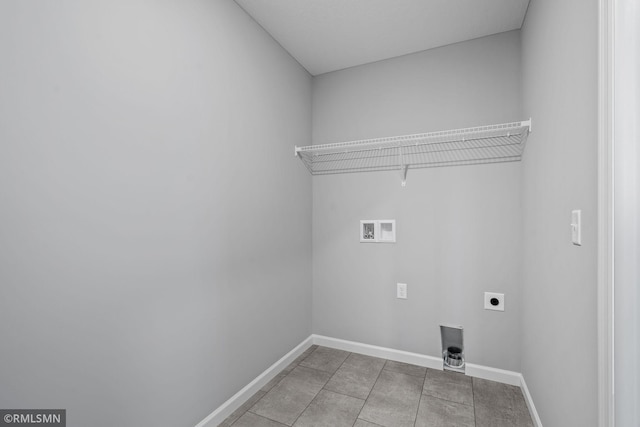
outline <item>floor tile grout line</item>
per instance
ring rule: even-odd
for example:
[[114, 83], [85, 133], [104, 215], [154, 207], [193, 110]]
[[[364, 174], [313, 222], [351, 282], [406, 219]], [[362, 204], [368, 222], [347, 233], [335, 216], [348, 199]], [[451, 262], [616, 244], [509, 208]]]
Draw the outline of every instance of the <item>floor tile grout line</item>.
[[[264, 418], [271, 421], [287, 426], [288, 425], [277, 420], [275, 420], [264, 415], [258, 414], [249, 410], [248, 409], [245, 413], [245, 414], [248, 412], [259, 417]], [[240, 419], [240, 418], [234, 422], [234, 424]]]
[[[345, 362], [348, 357], [353, 353], [347, 351], [348, 355], [347, 356], [340, 365], [334, 372], [322, 370], [323, 369], [312, 368], [307, 366], [301, 365], [302, 366], [306, 368], [318, 370], [317, 371], [328, 373], [332, 375], [331, 379], [335, 374]], [[328, 347], [318, 346], [314, 351], [314, 352], [320, 348], [325, 348], [331, 350], [335, 350], [337, 349], [332, 349]], [[310, 356], [313, 352], [310, 354], [297, 365], [299, 365]], [[345, 351], [343, 350], [338, 350], [341, 351]]]
[[[354, 426], [355, 424], [359, 418], [359, 417], [367, 403], [368, 400], [380, 377], [380, 376], [384, 370], [384, 366], [386, 365], [387, 359], [382, 359], [386, 361], [385, 362], [382, 367], [378, 373], [378, 375], [375, 380], [373, 385], [369, 391], [369, 392], [365, 400], [365, 402], [363, 406], [359, 412], [355, 422], [354, 421]], [[369, 422], [366, 420], [365, 420], [365, 421]]]
[[[243, 412], [230, 424], [229, 423], [229, 427], [233, 427], [234, 424], [248, 412], [250, 412], [250, 409], [267, 394], [266, 393], [265, 391], [264, 394], [258, 399], [247, 409]], [[259, 390], [250, 397], [250, 399], [257, 394], [263, 391]], [[224, 424], [226, 422], [226, 418], [225, 420], [220, 424]], [[231, 417], [234, 414], [232, 413], [227, 419]]]
[[333, 378], [346, 362], [349, 357], [354, 353], [351, 352], [346, 352], [348, 353], [347, 356], [336, 370], [332, 375], [329, 381]]
[[312, 353], [316, 350], [308, 352], [313, 346], [313, 345], [308, 348], [299, 356], [293, 361], [279, 372], [274, 377], [271, 381], [279, 376], [284, 372], [301, 356], [305, 355], [305, 353], [309, 352], [304, 358], [300, 360], [287, 372], [280, 379], [280, 380], [267, 390], [262, 390], [268, 383], [264, 386], [258, 391], [265, 391], [265, 394], [272, 390], [297, 367]]
[[473, 378], [471, 379], [472, 391], [472, 397], [474, 416], [474, 426], [477, 427], [476, 411], [475, 398], [475, 390]]
[[[349, 397], [356, 398], [357, 397], [347, 395], [345, 394], [336, 392], [325, 388], [326, 386], [331, 380], [339, 371], [346, 362], [351, 355], [355, 353], [349, 351], [347, 356], [336, 370], [329, 380], [324, 384], [323, 389], [323, 390], [334, 393]], [[363, 408], [366, 403], [366, 398], [356, 418], [352, 427], [357, 423], [358, 417]]]
[[[361, 420], [366, 422], [367, 422], [367, 423], [372, 425], [376, 427], [387, 427], [389, 426], [384, 426], [380, 424], [379, 424], [369, 421], [362, 419]], [[359, 419], [356, 419], [356, 424], [358, 420]], [[355, 423], [354, 424], [355, 426]]]
[[[360, 353], [356, 353], [350, 352], [346, 359], [345, 360], [336, 371], [325, 385], [323, 388], [324, 390], [339, 394], [350, 397], [365, 401], [365, 404], [369, 396], [378, 379], [380, 374], [384, 368], [384, 363], [383, 366], [376, 377], [376, 381], [374, 381], [374, 385], [370, 388], [369, 392], [365, 398], [363, 399], [359, 397], [348, 395], [349, 394], [333, 391], [335, 390], [326, 389], [326, 386], [331, 380], [338, 372], [346, 362], [349, 357], [353, 354], [356, 354], [361, 355]], [[384, 359], [377, 358], [376, 359], [384, 360], [386, 364], [387, 359]], [[371, 356], [367, 356], [367, 357], [371, 357], [375, 358], [375, 357]]]
[[[294, 421], [291, 425], [291, 427], [293, 427], [298, 420], [315, 400], [319, 394], [324, 388], [326, 385], [333, 377], [338, 370], [339, 369], [339, 367], [323, 385], [321, 389], [316, 393], [311, 401], [306, 406], [303, 410]], [[313, 368], [305, 367], [305, 368], [309, 369], [313, 369], [320, 372], [324, 372], [328, 373], [328, 372]], [[307, 356], [307, 358], [317, 350], [323, 346], [318, 346], [314, 351]], [[348, 358], [351, 353], [349, 352], [345, 360]], [[345, 363], [343, 361], [340, 366]]]
[[[424, 393], [424, 392], [420, 395], [447, 402], [458, 404], [465, 406], [473, 407], [476, 405], [472, 404], [467, 404], [453, 400], [448, 399], [432, 395], [433, 394]], [[473, 395], [473, 390], [472, 392], [472, 397]]]
[[[385, 360], [385, 364], [383, 366], [383, 370], [386, 370], [390, 372], [399, 373], [406, 375], [417, 377], [426, 377], [426, 373], [430, 368], [424, 367], [427, 371], [425, 371], [425, 375], [416, 375], [398, 371], [394, 371], [389, 369], [385, 369], [384, 366], [386, 366], [386, 362], [390, 362], [389, 361], [397, 363], [402, 363], [406, 365], [411, 365], [413, 364], [410, 364], [402, 362], [398, 362], [386, 359], [383, 360]], [[413, 365], [414, 366], [418, 366], [422, 368], [422, 366], [417, 365]]]
[[[329, 379], [323, 386], [322, 390], [324, 390], [336, 393], [338, 392], [326, 389], [326, 386], [333, 378], [338, 372], [345, 363], [352, 353], [353, 352], [348, 352], [347, 356], [336, 370]], [[337, 393], [340, 394], [344, 395], [346, 396], [353, 397], [355, 396], [350, 396], [343, 393]], [[321, 346], [317, 347], [320, 348], [320, 347]]]
[[345, 393], [332, 390], [322, 387], [321, 391], [325, 391], [329, 393], [337, 394], [341, 396], [343, 396], [354, 399], [360, 400], [364, 402], [366, 402], [366, 399], [364, 399], [350, 395]]
[[[270, 418], [256, 413], [251, 411], [251, 407], [252, 408], [263, 398], [286, 378], [305, 360], [313, 353], [317, 350], [317, 348], [312, 351], [304, 358], [298, 362], [295, 366], [280, 379], [277, 384], [276, 384], [257, 401], [238, 418], [231, 426], [232, 427], [245, 413], [249, 412], [255, 415], [278, 423], [286, 426], [287, 424], [279, 422], [281, 421], [275, 420]], [[309, 368], [305, 366], [301, 366], [307, 369], [311, 369], [320, 372], [326, 372], [313, 368]], [[288, 367], [285, 367], [278, 375], [284, 371]], [[294, 421], [294, 425], [295, 423], [302, 413]], [[311, 402], [307, 406], [303, 411], [309, 406]], [[315, 397], [314, 395], [314, 400], [317, 395], [317, 392]]]
[[[381, 370], [379, 371], [378, 376], [365, 401], [365, 404], [358, 415], [357, 421], [362, 410], [366, 404], [382, 373], [382, 372], [386, 371], [391, 374], [397, 374], [404, 375], [410, 377], [421, 377], [419, 376], [401, 372], [385, 369], [385, 367], [390, 360], [388, 359], [383, 359], [385, 362]], [[414, 427], [417, 419], [417, 415], [419, 408], [420, 402], [422, 395], [422, 391], [424, 387], [424, 383], [426, 379], [426, 376], [428, 368], [426, 368], [424, 377], [422, 379], [422, 387], [418, 399], [418, 407], [416, 410], [416, 414], [414, 418], [414, 422], [413, 423]], [[373, 424], [378, 425], [367, 420], [363, 419], [363, 420]]]
[[[322, 387], [314, 396], [310, 402], [305, 407], [296, 418], [291, 425], [292, 426], [296, 425], [295, 424], [317, 397], [317, 396], [327, 383], [333, 375], [332, 375]], [[305, 358], [300, 363], [305, 360], [318, 350], [322, 346], [319, 346]], [[309, 369], [313, 369], [322, 372], [326, 372], [321, 370], [303, 366], [304, 367]]]
[[422, 397], [424, 394], [424, 389], [427, 379], [427, 377], [429, 373], [429, 368], [426, 368], [425, 373], [425, 375], [422, 383], [421, 390], [419, 398], [418, 405], [416, 412], [416, 414], [414, 420], [414, 427], [415, 427], [417, 422], [417, 418], [420, 408], [421, 403], [422, 405]]
[[[466, 406], [473, 406], [475, 411], [475, 404], [473, 400], [473, 377], [469, 377], [469, 384], [471, 384], [472, 398], [472, 402], [470, 405], [463, 402], [461, 402], [434, 395], [427, 392], [426, 394], [424, 391], [424, 386], [423, 389], [422, 395], [441, 400], [447, 402], [458, 404]], [[429, 372], [433, 369], [429, 368], [427, 368], [427, 377]], [[457, 373], [455, 373], [455, 375], [460, 375]], [[425, 384], [426, 382], [426, 376], [425, 378]], [[438, 372], [439, 371], [435, 370], [434, 371]]]

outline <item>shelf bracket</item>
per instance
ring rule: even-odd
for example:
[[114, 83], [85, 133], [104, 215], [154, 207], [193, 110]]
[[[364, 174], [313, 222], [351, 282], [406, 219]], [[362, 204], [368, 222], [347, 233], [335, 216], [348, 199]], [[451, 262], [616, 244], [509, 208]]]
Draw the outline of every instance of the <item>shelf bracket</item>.
[[409, 165], [404, 162], [404, 158], [403, 153], [402, 146], [398, 145], [399, 165], [400, 163], [401, 169], [401, 185], [402, 187], [406, 187], [406, 179]]

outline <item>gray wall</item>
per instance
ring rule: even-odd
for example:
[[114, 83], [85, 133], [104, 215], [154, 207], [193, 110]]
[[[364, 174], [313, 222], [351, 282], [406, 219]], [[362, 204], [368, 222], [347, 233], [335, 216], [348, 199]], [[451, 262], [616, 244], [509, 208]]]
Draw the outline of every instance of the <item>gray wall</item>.
[[9, 0], [0, 2], [0, 342], [0, 408], [66, 408], [70, 426], [193, 426], [311, 333], [311, 183], [307, 171], [292, 157], [293, 145], [309, 143], [311, 77], [232, 1], [154, 1], [134, 0], [110, 2]]
[[[522, 29], [523, 81], [524, 115], [533, 117], [534, 126], [523, 161], [523, 191], [524, 235], [522, 307], [522, 370], [544, 426], [593, 426], [597, 425], [596, 256], [597, 160], [597, 1], [569, 0], [559, 2], [551, 0], [532, 0]], [[582, 247], [571, 244], [570, 222], [572, 209], [582, 209]]]
[[[399, 172], [381, 172], [314, 177], [313, 182], [313, 331], [319, 334], [436, 356], [440, 354], [439, 323], [464, 325], [467, 357], [470, 362], [516, 371], [520, 369], [519, 335], [520, 325], [521, 228], [520, 163], [501, 164], [410, 170], [406, 189], [401, 187]], [[374, 137], [389, 136], [522, 120], [521, 105], [520, 32], [514, 31], [319, 76], [313, 82], [313, 144]], [[360, 219], [397, 219], [397, 244], [359, 244], [359, 223]], [[507, 310], [503, 313], [483, 310], [483, 291], [505, 292]], [[396, 282], [408, 283], [408, 300], [395, 299]]]

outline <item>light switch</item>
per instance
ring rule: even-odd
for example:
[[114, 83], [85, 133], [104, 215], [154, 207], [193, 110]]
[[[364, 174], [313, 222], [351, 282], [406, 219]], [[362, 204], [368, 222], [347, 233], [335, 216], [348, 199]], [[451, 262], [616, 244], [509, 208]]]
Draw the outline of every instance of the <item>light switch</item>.
[[571, 227], [572, 243], [575, 245], [581, 246], [581, 210], [573, 210], [571, 214]]
[[400, 299], [407, 299], [407, 284], [401, 283], [397, 283], [397, 298]]

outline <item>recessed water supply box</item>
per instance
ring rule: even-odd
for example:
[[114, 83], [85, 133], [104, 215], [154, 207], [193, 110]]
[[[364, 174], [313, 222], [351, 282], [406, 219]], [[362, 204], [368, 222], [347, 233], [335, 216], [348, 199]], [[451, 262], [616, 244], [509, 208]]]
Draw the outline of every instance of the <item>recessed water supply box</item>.
[[462, 326], [458, 326], [440, 325], [443, 362], [443, 368], [446, 370], [463, 373], [465, 372], [465, 359], [464, 354], [463, 331]]
[[396, 243], [396, 220], [360, 220], [360, 242], [373, 243]]

